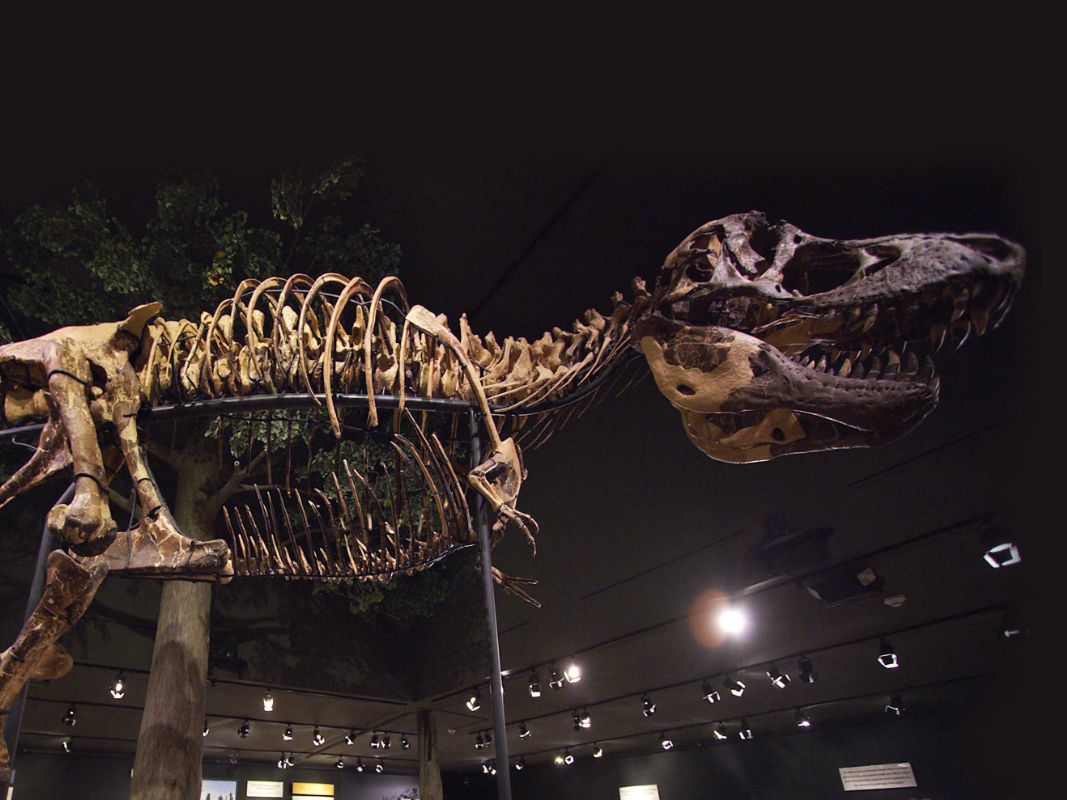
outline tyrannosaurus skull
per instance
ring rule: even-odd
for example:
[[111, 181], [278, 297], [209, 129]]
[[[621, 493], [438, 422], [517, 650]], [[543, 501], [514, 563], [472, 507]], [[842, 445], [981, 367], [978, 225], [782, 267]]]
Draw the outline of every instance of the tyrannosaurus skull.
[[792, 453], [874, 445], [900, 437], [919, 423], [937, 404], [939, 381], [931, 355], [948, 343], [960, 347], [974, 331], [980, 336], [1003, 320], [1024, 274], [1025, 253], [1019, 245], [990, 234], [907, 235], [861, 240], [833, 240], [814, 237], [783, 221], [772, 225], [763, 214], [752, 212], [711, 221], [692, 233], [665, 259], [652, 300], [652, 313], [635, 327], [634, 341], [647, 358], [659, 389], [681, 413], [686, 433], [697, 447], [713, 458], [730, 462], [760, 461]]

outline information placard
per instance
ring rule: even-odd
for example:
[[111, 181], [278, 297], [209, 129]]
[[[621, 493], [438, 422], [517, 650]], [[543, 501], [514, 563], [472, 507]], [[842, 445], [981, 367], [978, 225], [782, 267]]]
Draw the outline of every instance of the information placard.
[[316, 783], [294, 782], [292, 785], [292, 793], [294, 800], [299, 797], [309, 797], [313, 798], [330, 797], [334, 797], [334, 784]]
[[620, 800], [660, 800], [660, 796], [658, 790], [658, 785], [640, 785], [620, 787], [619, 792]]
[[248, 780], [246, 787], [246, 796], [249, 798], [284, 798], [284, 783], [279, 781]]
[[897, 763], [872, 765], [843, 768], [839, 768], [840, 777], [845, 791], [851, 791], [917, 787], [911, 764], [907, 762]]

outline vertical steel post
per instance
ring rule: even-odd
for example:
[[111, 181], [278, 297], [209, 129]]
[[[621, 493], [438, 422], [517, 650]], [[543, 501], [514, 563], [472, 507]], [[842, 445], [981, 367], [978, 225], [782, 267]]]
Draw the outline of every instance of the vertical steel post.
[[[512, 800], [507, 739], [494, 586], [492, 575], [490, 535], [487, 510], [484, 499], [479, 493], [472, 493], [474, 520], [481, 546], [482, 570], [490, 649], [490, 683], [494, 728], [494, 746], [497, 774], [498, 800]], [[472, 468], [480, 464], [482, 459], [481, 440], [477, 414], [470, 410], [470, 430], [471, 464]]]
[[[43, 527], [23, 623], [31, 616], [40, 600], [43, 593], [48, 556], [55, 547], [55, 542], [46, 522]], [[26, 698], [29, 687], [28, 680], [9, 711], [4, 722], [3, 733], [8, 746], [10, 766], [13, 784], [15, 762]], [[75, 493], [75, 484], [71, 484], [57, 501], [55, 505], [69, 503]]]

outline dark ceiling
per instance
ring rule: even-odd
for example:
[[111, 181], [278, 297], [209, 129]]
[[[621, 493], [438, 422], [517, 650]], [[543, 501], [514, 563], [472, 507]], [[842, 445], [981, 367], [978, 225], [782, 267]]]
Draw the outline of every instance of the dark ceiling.
[[[998, 636], [1007, 609], [1029, 621], [1040, 615], [1042, 535], [1033, 520], [1039, 504], [1033, 448], [1043, 386], [1038, 353], [1042, 264], [1037, 202], [1025, 164], [1011, 151], [932, 148], [906, 150], [750, 149], [732, 157], [713, 149], [498, 157], [411, 158], [370, 152], [361, 209], [403, 248], [402, 276], [412, 300], [455, 318], [466, 309], [476, 329], [532, 336], [599, 306], [637, 274], [652, 280], [665, 255], [693, 228], [714, 217], [755, 208], [823, 237], [862, 237], [913, 231], [993, 231], [1020, 241], [1031, 250], [1030, 273], [1013, 313], [1001, 328], [943, 360], [942, 404], [917, 432], [880, 450], [832, 452], [740, 467], [709, 460], [688, 443], [676, 414], [648, 380], [596, 407], [525, 458], [529, 473], [519, 505], [541, 524], [538, 556], [531, 560], [520, 535], [510, 534], [494, 556], [507, 572], [536, 576], [540, 611], [498, 594], [510, 753], [534, 762], [567, 747], [586, 758], [595, 740], [612, 753], [655, 750], [664, 731], [680, 743], [711, 740], [713, 722], [725, 721], [732, 735], [745, 717], [757, 736], [790, 735], [797, 707], [809, 709], [817, 726], [862, 719], [881, 725], [888, 696], [900, 692], [911, 714], [937, 714], [978, 707], [1003, 724], [1018, 722], [1028, 703], [1009, 702], [1002, 689], [1030, 668], [1031, 642], [1006, 642]], [[314, 670], [289, 681], [291, 691], [274, 689], [278, 710], [266, 715], [258, 702], [269, 676], [224, 674], [209, 691], [209, 758], [240, 748], [248, 759], [276, 760], [282, 748], [327, 766], [340, 753], [370, 757], [366, 735], [351, 749], [340, 740], [349, 728], [414, 733], [416, 704], [438, 708], [444, 767], [475, 770], [487, 754], [473, 747], [474, 734], [492, 727], [488, 702], [476, 713], [463, 707], [467, 691], [485, 680], [479, 655], [468, 669], [451, 670], [424, 696], [356, 691], [338, 694]], [[80, 663], [68, 678], [33, 687], [25, 724], [25, 745], [48, 750], [68, 731], [59, 723], [66, 703], [79, 702], [78, 737], [84, 750], [133, 752], [151, 640], [113, 632], [72, 645]], [[692, 609], [711, 590], [731, 595], [750, 617], [748, 632], [732, 641], [708, 642], [706, 617]], [[885, 579], [883, 591], [830, 608], [806, 588], [835, 573], [853, 575], [867, 567]], [[526, 691], [528, 674], [572, 657], [582, 665], [583, 681], [533, 700]], [[995, 571], [982, 561], [986, 530], [995, 522], [1022, 544], [1023, 564]], [[701, 699], [701, 679], [720, 681], [727, 671], [749, 684], [745, 696], [710, 705]], [[438, 649], [392, 641], [398, 668], [435, 672]], [[222, 173], [223, 182], [251, 195], [265, 191], [267, 171], [252, 167]], [[105, 187], [151, 186], [151, 169], [96, 170]], [[147, 617], [155, 594], [114, 588], [101, 597]], [[439, 607], [442, 618], [482, 619], [483, 610], [466, 596]], [[887, 634], [901, 656], [901, 668], [887, 671], [875, 662], [880, 637]], [[132, 688], [121, 702], [107, 697], [105, 688], [117, 667], [125, 667]], [[765, 672], [771, 660], [795, 679], [784, 691], [772, 687]], [[800, 683], [796, 660], [807, 653], [819, 674], [816, 685]], [[570, 713], [587, 708], [593, 727], [575, 732]], [[391, 766], [414, 765], [414, 751], [400, 752], [394, 741]], [[658, 706], [652, 719], [639, 713], [645, 691]], [[323, 724], [327, 745], [311, 747], [310, 730]], [[297, 724], [296, 741], [280, 741], [286, 721]], [[252, 717], [252, 736], [239, 740], [235, 728]], [[322, 649], [346, 632], [335, 628], [322, 637]], [[518, 722], [525, 720], [534, 735], [520, 741]], [[827, 538], [803, 535], [820, 527], [833, 529]], [[43, 183], [61, 186], [70, 175], [52, 176]]]

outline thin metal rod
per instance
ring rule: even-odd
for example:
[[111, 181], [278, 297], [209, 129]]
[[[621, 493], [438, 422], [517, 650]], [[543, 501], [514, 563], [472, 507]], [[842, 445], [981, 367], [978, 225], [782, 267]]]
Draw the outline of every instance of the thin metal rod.
[[[509, 762], [497, 620], [492, 569], [490, 535], [487, 509], [483, 496], [473, 491], [473, 502], [474, 518], [481, 546], [483, 583], [488, 626], [488, 635], [490, 647], [490, 686], [494, 726], [494, 748], [496, 756], [498, 795], [499, 800], [512, 800]], [[480, 430], [477, 417], [472, 410], [469, 417], [470, 425], [471, 470], [479, 465], [482, 459]]]
[[[38, 552], [23, 622], [24, 626], [36, 608], [43, 594], [48, 556], [55, 548], [55, 542], [46, 522], [43, 526]], [[3, 734], [8, 745], [10, 770], [12, 778], [11, 783], [14, 784], [14, 768], [26, 699], [29, 687], [28, 680], [10, 709], [5, 720]], [[57, 501], [56, 505], [68, 503], [74, 495], [76, 484], [72, 482]]]

